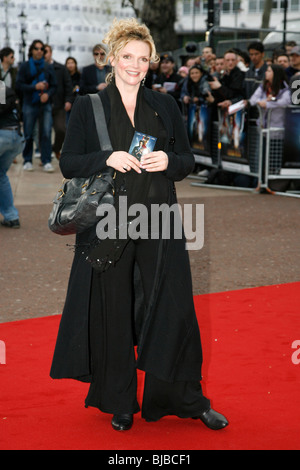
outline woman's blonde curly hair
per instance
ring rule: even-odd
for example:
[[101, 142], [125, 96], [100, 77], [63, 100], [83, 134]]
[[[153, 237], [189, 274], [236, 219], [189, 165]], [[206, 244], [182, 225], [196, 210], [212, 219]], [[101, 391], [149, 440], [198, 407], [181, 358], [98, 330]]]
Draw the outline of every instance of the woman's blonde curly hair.
[[[110, 29], [106, 35], [102, 42], [107, 46], [107, 53], [105, 63], [107, 64], [111, 58], [115, 58], [131, 40], [137, 40], [145, 42], [150, 46], [150, 61], [155, 62], [159, 62], [159, 57], [157, 56], [156, 49], [154, 42], [149, 29], [145, 24], [141, 24], [134, 18], [119, 20], [115, 18]], [[111, 72], [106, 78], [107, 83], [111, 82], [115, 72]]]

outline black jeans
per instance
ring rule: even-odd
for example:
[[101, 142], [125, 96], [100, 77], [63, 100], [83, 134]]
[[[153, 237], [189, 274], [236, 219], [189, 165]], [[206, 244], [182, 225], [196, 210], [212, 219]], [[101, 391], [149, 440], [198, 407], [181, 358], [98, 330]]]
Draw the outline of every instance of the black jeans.
[[[135, 260], [140, 270], [146, 304], [150, 298], [157, 261], [159, 240], [144, 240], [130, 241], [126, 247], [122, 256], [116, 265], [103, 274], [93, 273], [92, 290], [90, 308], [90, 337], [93, 378], [86, 401], [86, 406], [94, 406], [107, 413], [137, 413], [140, 409], [137, 399], [137, 383], [136, 364], [134, 346], [134, 321], [132, 317], [133, 307], [133, 275]], [[200, 382], [184, 382], [168, 383], [160, 380], [147, 373], [145, 379], [142, 414], [147, 421], [155, 421], [166, 415], [176, 415], [183, 418], [195, 416], [200, 412], [210, 408], [210, 402], [203, 396]]]

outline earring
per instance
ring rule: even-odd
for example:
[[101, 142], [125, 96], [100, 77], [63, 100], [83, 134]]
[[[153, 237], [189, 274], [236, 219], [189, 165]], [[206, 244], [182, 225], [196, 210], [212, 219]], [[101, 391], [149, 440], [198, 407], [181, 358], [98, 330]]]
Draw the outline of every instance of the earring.
[[145, 84], [146, 78], [145, 76], [141, 82], [141, 85], [144, 86]]

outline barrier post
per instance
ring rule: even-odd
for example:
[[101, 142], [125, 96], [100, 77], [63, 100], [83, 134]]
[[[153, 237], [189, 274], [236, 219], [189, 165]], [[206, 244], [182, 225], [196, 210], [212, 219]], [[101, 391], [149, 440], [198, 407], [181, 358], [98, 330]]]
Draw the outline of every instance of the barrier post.
[[[269, 110], [267, 116], [267, 126], [265, 130], [266, 140], [265, 159], [264, 186], [266, 190], [272, 194], [277, 195], [300, 198], [300, 179], [299, 134], [298, 130], [300, 125], [300, 108], [295, 106], [290, 106], [283, 108], [277, 108], [275, 110], [281, 109], [284, 116], [284, 127], [271, 127], [272, 114], [275, 109]], [[289, 190], [290, 183], [299, 181], [299, 190]]]

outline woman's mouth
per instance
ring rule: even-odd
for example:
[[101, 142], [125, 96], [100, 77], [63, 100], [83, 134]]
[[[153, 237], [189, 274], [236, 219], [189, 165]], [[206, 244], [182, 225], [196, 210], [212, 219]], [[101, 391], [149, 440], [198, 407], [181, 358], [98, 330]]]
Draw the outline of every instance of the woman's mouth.
[[129, 71], [127, 71], [127, 75], [128, 74], [132, 76], [138, 76], [139, 74], [139, 72]]

